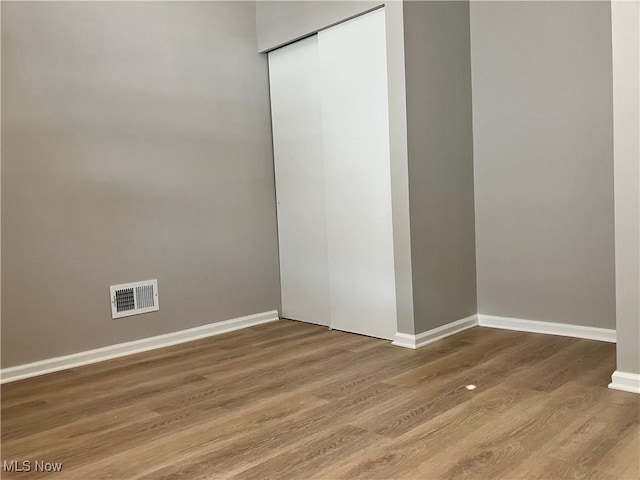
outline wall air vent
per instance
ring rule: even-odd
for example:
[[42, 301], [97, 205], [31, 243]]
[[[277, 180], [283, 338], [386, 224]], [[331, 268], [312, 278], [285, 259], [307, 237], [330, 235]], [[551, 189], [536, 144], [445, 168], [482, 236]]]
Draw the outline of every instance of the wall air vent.
[[111, 302], [112, 318], [118, 318], [150, 312], [159, 310], [157, 279], [110, 286]]

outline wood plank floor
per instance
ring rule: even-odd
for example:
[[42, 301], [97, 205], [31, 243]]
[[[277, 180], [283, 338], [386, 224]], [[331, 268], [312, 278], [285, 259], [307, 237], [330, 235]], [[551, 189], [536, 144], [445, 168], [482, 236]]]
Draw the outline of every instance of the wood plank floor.
[[[4, 472], [1, 478], [118, 479], [350, 479], [567, 478], [640, 479], [640, 396], [606, 388], [615, 367], [615, 346], [607, 343], [476, 327], [416, 351], [392, 346], [388, 342], [292, 321], [280, 321], [202, 340], [5, 385], [1, 391], [1, 418], [2, 460], [31, 460], [31, 472]], [[35, 461], [63, 462], [60, 473], [34, 472]]]

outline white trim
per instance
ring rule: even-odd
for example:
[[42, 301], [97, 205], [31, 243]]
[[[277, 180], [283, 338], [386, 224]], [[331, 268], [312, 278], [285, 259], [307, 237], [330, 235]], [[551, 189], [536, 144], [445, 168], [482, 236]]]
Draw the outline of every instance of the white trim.
[[612, 382], [607, 386], [611, 389], [619, 390], [632, 393], [640, 394], [640, 374], [631, 373], [618, 371], [616, 370], [612, 375]]
[[277, 310], [265, 312], [246, 316], [161, 335], [72, 354], [7, 368], [0, 369], [0, 383], [6, 383], [36, 376], [134, 354], [187, 342], [240, 329], [275, 321], [279, 319]]
[[536, 333], [556, 335], [595, 340], [616, 343], [616, 330], [592, 327], [549, 322], [546, 322], [478, 314], [478, 322], [479, 326]]
[[420, 348], [449, 336], [478, 325], [477, 315], [474, 315], [455, 321], [422, 333], [414, 335], [397, 332], [394, 337], [393, 345], [414, 349]]

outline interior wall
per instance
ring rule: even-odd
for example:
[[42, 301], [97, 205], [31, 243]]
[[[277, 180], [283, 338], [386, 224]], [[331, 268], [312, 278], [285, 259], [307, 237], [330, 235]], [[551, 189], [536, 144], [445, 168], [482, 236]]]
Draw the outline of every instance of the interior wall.
[[479, 312], [483, 314], [615, 329], [614, 229], [612, 116], [611, 25], [609, 2], [497, 2], [471, 2], [471, 29], [477, 266]]
[[[394, 255], [398, 332], [414, 333], [414, 316], [411, 250], [409, 227], [409, 208], [406, 99], [405, 83], [404, 18], [402, 1], [393, 0], [385, 3], [387, 70], [389, 113], [389, 142], [391, 166], [391, 189], [392, 199]], [[257, 41], [259, 51], [267, 51], [368, 11], [380, 6], [383, 2], [355, 1], [282, 1], [261, 1], [256, 4]]]
[[474, 206], [472, 112], [469, 24], [469, 2], [431, 1], [409, 1], [404, 3], [404, 21], [407, 111], [411, 248], [415, 326], [416, 334], [477, 314]]
[[[2, 2], [2, 367], [11, 366], [279, 308], [279, 273], [266, 56], [256, 53], [255, 2]], [[111, 320], [108, 285], [152, 278], [159, 279], [159, 312]]]
[[331, 1], [321, 0], [277, 0], [273, 1], [256, 1], [256, 22], [258, 51], [264, 52], [281, 46], [355, 16], [384, 4], [382, 1], [340, 0]]
[[615, 0], [611, 2], [612, 22], [613, 64], [615, 208], [616, 323], [617, 331], [617, 370], [621, 372], [640, 374], [640, 3]]

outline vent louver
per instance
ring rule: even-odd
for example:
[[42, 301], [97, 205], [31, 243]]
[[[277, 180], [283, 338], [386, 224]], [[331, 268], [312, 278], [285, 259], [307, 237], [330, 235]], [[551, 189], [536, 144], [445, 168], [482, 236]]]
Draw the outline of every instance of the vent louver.
[[158, 310], [159, 309], [158, 296], [157, 279], [126, 284], [110, 286], [111, 300], [112, 318], [117, 318], [145, 313]]
[[135, 304], [134, 297], [133, 288], [128, 288], [126, 289], [122, 289], [116, 290], [115, 294], [116, 306], [116, 311], [119, 312], [135, 309]]
[[137, 304], [138, 308], [148, 308], [154, 306], [154, 288], [152, 284], [136, 287], [136, 294]]

